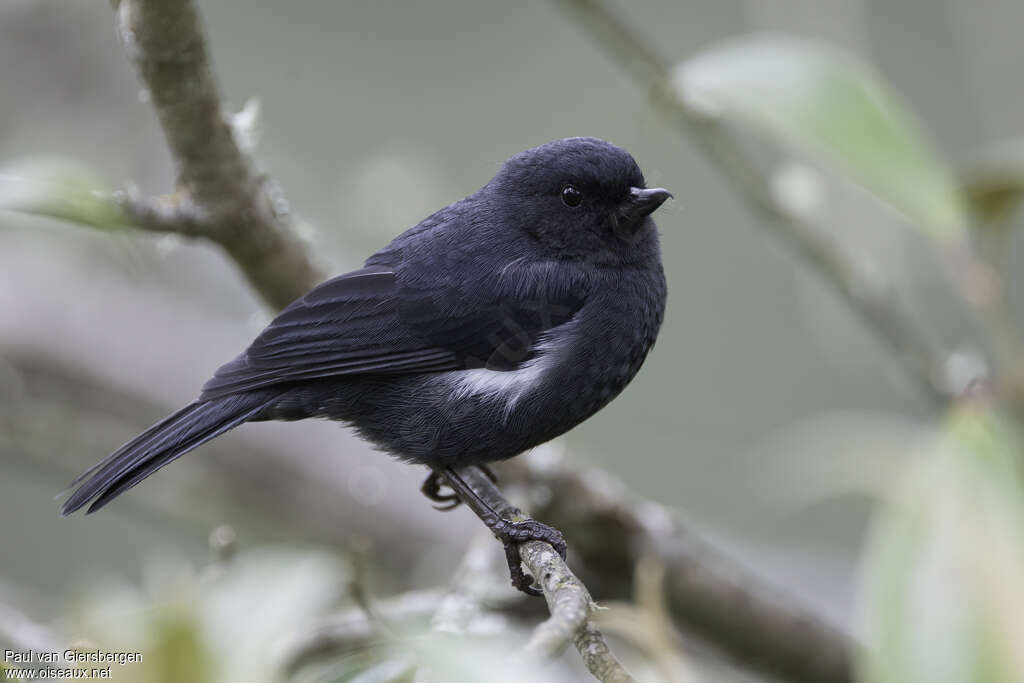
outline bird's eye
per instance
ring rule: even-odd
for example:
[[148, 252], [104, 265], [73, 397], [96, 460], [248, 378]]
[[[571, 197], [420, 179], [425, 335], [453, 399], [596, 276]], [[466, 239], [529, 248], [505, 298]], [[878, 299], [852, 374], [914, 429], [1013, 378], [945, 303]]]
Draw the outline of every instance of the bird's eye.
[[579, 206], [583, 200], [583, 196], [582, 192], [572, 185], [565, 185], [561, 192], [561, 200], [567, 207], [574, 208]]

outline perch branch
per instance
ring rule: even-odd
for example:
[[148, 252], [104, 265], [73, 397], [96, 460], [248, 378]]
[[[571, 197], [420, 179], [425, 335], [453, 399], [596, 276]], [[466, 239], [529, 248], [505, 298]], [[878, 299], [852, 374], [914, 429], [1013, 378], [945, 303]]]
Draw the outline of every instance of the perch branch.
[[632, 499], [621, 484], [598, 470], [570, 466], [561, 459], [541, 457], [540, 453], [505, 463], [497, 468], [502, 481], [544, 491], [545, 506], [534, 506], [537, 516], [561, 529], [573, 541], [572, 550], [579, 555], [587, 584], [602, 589], [600, 594], [626, 597], [631, 589], [630, 578], [641, 558], [654, 558], [664, 569], [665, 600], [677, 625], [726, 651], [737, 661], [785, 680], [820, 683], [847, 683], [853, 680], [854, 643], [849, 637], [744, 568], [688, 529], [671, 510], [655, 503]]
[[917, 378], [924, 394], [935, 407], [942, 408], [957, 390], [948, 386], [945, 371], [947, 355], [935, 347], [931, 340], [899, 305], [889, 283], [882, 281], [874, 269], [864, 268], [866, 264], [853, 259], [837, 242], [805, 215], [786, 205], [775, 190], [772, 175], [750, 159], [724, 124], [706, 109], [690, 101], [673, 82], [668, 62], [640, 35], [601, 0], [559, 0], [602, 47], [639, 81], [649, 86], [655, 98], [734, 186], [746, 202], [775, 228], [778, 235], [790, 245], [890, 347], [913, 377]]
[[[575, 645], [588, 669], [598, 680], [608, 683], [626, 683], [634, 680], [612, 654], [599, 630], [589, 621], [593, 602], [587, 589], [549, 544], [538, 541], [523, 543], [520, 549], [523, 563], [543, 587], [550, 614], [549, 618], [536, 627], [526, 648], [526, 653], [543, 657], [551, 657], [561, 652], [571, 642]], [[487, 504], [505, 518], [514, 521], [525, 519], [523, 513], [506, 499], [490, 479], [475, 467], [459, 469], [459, 474]]]
[[295, 231], [286, 204], [273, 182], [254, 168], [252, 160], [244, 153], [221, 107], [222, 99], [214, 77], [198, 12], [193, 0], [115, 0], [118, 33], [148, 92], [176, 167], [179, 190], [168, 199], [146, 200], [126, 195], [119, 202], [127, 215], [141, 228], [210, 239], [226, 250], [264, 301], [277, 310], [305, 293], [324, 276], [313, 263], [306, 245]]

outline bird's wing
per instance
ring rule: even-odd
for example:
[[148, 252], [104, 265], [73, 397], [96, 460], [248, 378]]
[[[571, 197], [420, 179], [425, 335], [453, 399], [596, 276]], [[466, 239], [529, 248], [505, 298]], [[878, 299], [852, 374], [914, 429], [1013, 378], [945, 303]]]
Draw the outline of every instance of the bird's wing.
[[499, 297], [490, 302], [463, 296], [455, 289], [400, 289], [394, 271], [378, 264], [342, 275], [321, 284], [283, 310], [239, 357], [221, 367], [203, 387], [200, 401], [287, 382], [336, 376], [375, 374], [411, 374], [479, 367], [510, 370], [528, 357], [532, 343], [540, 332], [566, 321], [576, 309], [575, 305], [547, 305], [543, 311], [532, 311], [535, 305]]

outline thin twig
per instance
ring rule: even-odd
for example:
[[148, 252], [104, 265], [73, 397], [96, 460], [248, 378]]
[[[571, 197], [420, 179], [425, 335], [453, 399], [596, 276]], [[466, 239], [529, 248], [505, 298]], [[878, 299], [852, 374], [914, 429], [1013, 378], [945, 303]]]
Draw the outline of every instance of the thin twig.
[[115, 0], [118, 34], [147, 89], [176, 166], [180, 199], [174, 207], [158, 202], [129, 201], [125, 205], [129, 216], [137, 218], [141, 227], [207, 238], [221, 245], [239, 265], [251, 285], [272, 308], [279, 309], [305, 293], [324, 276], [313, 263], [307, 246], [295, 231], [284, 199], [270, 180], [254, 168], [252, 161], [242, 150], [221, 106], [222, 98], [214, 78], [199, 16], [193, 0]]
[[[785, 680], [812, 683], [847, 683], [853, 679], [854, 641], [795, 600], [770, 585], [691, 531], [671, 510], [655, 503], [633, 499], [621, 484], [601, 471], [568, 464], [556, 456], [540, 453], [503, 464], [497, 469], [503, 482], [546, 491], [547, 504], [534, 509], [545, 521], [564, 530], [581, 562], [587, 584], [602, 587], [603, 593], [626, 597], [631, 589], [630, 574], [643, 557], [654, 558], [664, 569], [665, 601], [678, 626], [725, 650], [737, 661]], [[600, 535], [586, 532], [601, 528]]]
[[683, 639], [673, 623], [668, 609], [664, 587], [665, 569], [658, 560], [652, 557], [643, 557], [635, 565], [633, 584], [633, 602], [603, 602], [604, 609], [598, 616], [598, 622], [605, 632], [615, 635], [632, 644], [649, 659], [665, 680], [675, 683], [695, 683], [697, 679], [688, 661], [689, 654], [683, 657]]
[[[634, 680], [613, 655], [599, 630], [589, 621], [593, 603], [589, 591], [568, 567], [551, 545], [538, 541], [523, 543], [520, 549], [523, 563], [534, 577], [541, 583], [551, 616], [535, 629], [526, 649], [528, 653], [548, 658], [559, 653], [571, 642], [576, 646], [587, 668], [595, 677], [604, 682], [625, 683]], [[523, 513], [506, 499], [491, 480], [476, 467], [459, 469], [459, 474], [487, 504], [504, 518], [514, 521], [525, 519]]]
[[159, 197], [142, 197], [134, 187], [113, 194], [113, 200], [131, 225], [137, 228], [157, 233], [172, 233], [192, 237], [202, 237], [211, 231], [209, 218], [205, 214], [191, 199], [186, 193]]
[[917, 378], [924, 394], [937, 409], [948, 404], [951, 391], [945, 379], [947, 356], [899, 305], [892, 287], [881, 279], [877, 268], [867, 268], [864, 260], [855, 260], [823, 229], [800, 212], [793, 210], [780, 201], [774, 188], [772, 176], [745, 154], [728, 128], [706, 108], [688, 99], [673, 82], [668, 62], [642, 37], [602, 0], [559, 0], [602, 47], [639, 80], [650, 87], [656, 101], [668, 111], [678, 125], [732, 183], [744, 200], [790, 245], [893, 350], [913, 377]]
[[634, 683], [635, 679], [623, 668], [608, 647], [603, 635], [591, 621], [585, 621], [573, 637], [573, 642], [588, 669], [594, 677], [603, 683]]

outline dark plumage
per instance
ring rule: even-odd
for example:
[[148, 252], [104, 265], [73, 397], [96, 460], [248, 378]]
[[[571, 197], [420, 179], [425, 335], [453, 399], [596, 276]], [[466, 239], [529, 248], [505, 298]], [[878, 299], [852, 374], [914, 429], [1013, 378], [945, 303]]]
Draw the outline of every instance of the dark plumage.
[[572, 138], [549, 143], [513, 156], [483, 189], [433, 214], [368, 259], [364, 268], [326, 281], [284, 309], [240, 356], [219, 368], [196, 401], [142, 433], [84, 474], [62, 510], [66, 515], [88, 504], [91, 513], [174, 459], [245, 421], [325, 417], [350, 423], [371, 443], [400, 458], [439, 470], [509, 458], [571, 429], [610, 401], [634, 376], [654, 342], [663, 317], [666, 289], [655, 226], [649, 216], [669, 195], [664, 189], [646, 190], [640, 169], [626, 151], [595, 138]]

